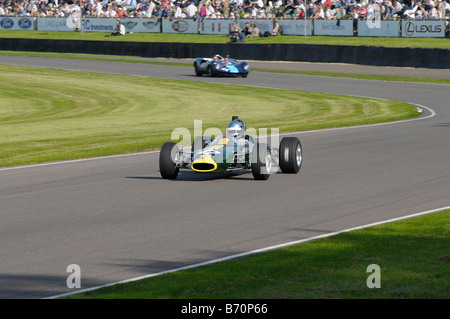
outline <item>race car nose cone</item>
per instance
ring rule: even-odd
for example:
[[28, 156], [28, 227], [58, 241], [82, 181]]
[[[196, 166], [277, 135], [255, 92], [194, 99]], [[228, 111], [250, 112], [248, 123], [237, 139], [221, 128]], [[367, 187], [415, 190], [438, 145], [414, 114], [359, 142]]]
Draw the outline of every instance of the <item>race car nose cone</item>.
[[203, 155], [193, 161], [191, 165], [191, 167], [194, 171], [199, 172], [211, 172], [216, 170], [217, 168], [217, 163], [212, 159], [210, 155]]

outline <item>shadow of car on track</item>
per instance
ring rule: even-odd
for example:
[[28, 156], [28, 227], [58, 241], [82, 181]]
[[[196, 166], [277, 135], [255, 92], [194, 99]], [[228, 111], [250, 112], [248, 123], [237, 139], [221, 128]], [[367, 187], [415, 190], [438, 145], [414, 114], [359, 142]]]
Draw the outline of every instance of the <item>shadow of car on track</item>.
[[[235, 173], [237, 172], [231, 173], [215, 173], [199, 174], [195, 172], [191, 171], [181, 171], [176, 179], [172, 180], [168, 180], [175, 182], [179, 181], [188, 182], [197, 182], [217, 180], [223, 179], [232, 180], [248, 180], [254, 181], [254, 179], [251, 175], [251, 173]], [[126, 179], [149, 180], [166, 180], [158, 176], [127, 176]], [[274, 174], [280, 174], [278, 172]]]
[[433, 126], [437, 127], [450, 127], [450, 123], [438, 123]]

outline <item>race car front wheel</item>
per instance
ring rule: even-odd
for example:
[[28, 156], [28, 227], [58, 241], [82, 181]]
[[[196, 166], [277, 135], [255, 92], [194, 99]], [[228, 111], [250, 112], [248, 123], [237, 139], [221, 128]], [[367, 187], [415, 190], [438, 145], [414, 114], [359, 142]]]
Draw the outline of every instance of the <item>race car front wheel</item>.
[[196, 76], [202, 76], [202, 74], [199, 69], [197, 63], [194, 63], [195, 72]]
[[167, 142], [163, 144], [163, 145], [160, 151], [159, 163], [160, 173], [163, 179], [175, 179], [179, 172], [179, 167], [176, 162], [179, 155], [179, 149], [177, 144], [173, 142]]
[[279, 164], [280, 168], [283, 173], [294, 173], [294, 174], [298, 173], [301, 167], [303, 161], [302, 150], [302, 146], [300, 140], [296, 137], [285, 137], [280, 141], [279, 154]]
[[270, 176], [271, 171], [272, 167], [272, 158], [270, 149], [267, 144], [259, 143], [253, 148], [252, 154], [252, 159], [251, 168], [253, 176], [255, 180], [267, 180]]
[[212, 69], [212, 67], [210, 64], [207, 68], [207, 75], [211, 77], [215, 77], [216, 75]]

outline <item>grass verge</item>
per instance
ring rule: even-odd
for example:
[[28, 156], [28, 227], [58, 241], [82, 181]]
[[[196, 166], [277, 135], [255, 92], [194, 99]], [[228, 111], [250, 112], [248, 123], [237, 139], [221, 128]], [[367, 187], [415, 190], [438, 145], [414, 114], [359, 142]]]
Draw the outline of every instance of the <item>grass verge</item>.
[[[136, 42], [165, 42], [188, 43], [225, 43], [229, 42], [229, 38], [225, 35], [185, 34], [151, 33], [138, 33], [128, 34], [125, 36], [104, 38], [109, 33], [95, 32], [61, 32], [0, 30], [0, 38], [50, 39], [63, 40], [105, 41]], [[450, 38], [412, 38], [370, 37], [344, 37], [322, 36], [314, 36], [310, 37], [285, 35], [280, 37], [272, 37], [250, 38], [246, 39], [246, 43], [255, 44], [308, 44], [331, 45], [370, 46], [395, 47], [398, 48], [406, 47], [415, 48], [429, 48], [450, 49]], [[246, 45], [244, 43], [238, 45]]]
[[249, 128], [279, 128], [280, 132], [298, 131], [376, 123], [412, 118], [419, 115], [414, 107], [402, 102], [379, 100], [317, 93], [204, 83], [194, 83], [190, 81], [158, 79], [94, 73], [0, 65], [0, 80], [3, 84], [0, 90], [0, 167], [145, 151], [159, 148], [164, 141], [170, 140], [172, 131], [176, 128], [186, 128], [193, 132], [194, 120], [203, 120], [203, 128], [216, 127], [224, 130], [232, 115], [242, 116]]
[[[70, 296], [67, 298], [91, 298], [106, 299], [111, 298], [134, 299], [157, 298], [221, 299], [308, 298], [347, 298], [364, 299], [369, 298], [386, 299], [397, 298], [450, 299], [450, 235], [450, 210], [431, 214], [344, 233], [334, 236], [247, 257], [167, 274], [129, 283], [116, 285]], [[367, 282], [372, 272], [368, 272], [367, 267], [373, 263], [380, 267], [380, 288], [368, 289]]]

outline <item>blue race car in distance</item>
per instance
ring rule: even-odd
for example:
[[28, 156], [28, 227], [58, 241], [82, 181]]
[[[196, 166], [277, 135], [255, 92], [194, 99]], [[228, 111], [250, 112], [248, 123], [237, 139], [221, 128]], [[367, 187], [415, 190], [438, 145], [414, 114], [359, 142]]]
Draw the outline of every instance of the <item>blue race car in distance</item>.
[[247, 77], [249, 73], [250, 69], [248, 62], [239, 62], [227, 56], [224, 59], [221, 55], [216, 55], [212, 58], [196, 58], [194, 62], [195, 73], [197, 76], [201, 76], [204, 74], [214, 77], [215, 76], [238, 76]]

